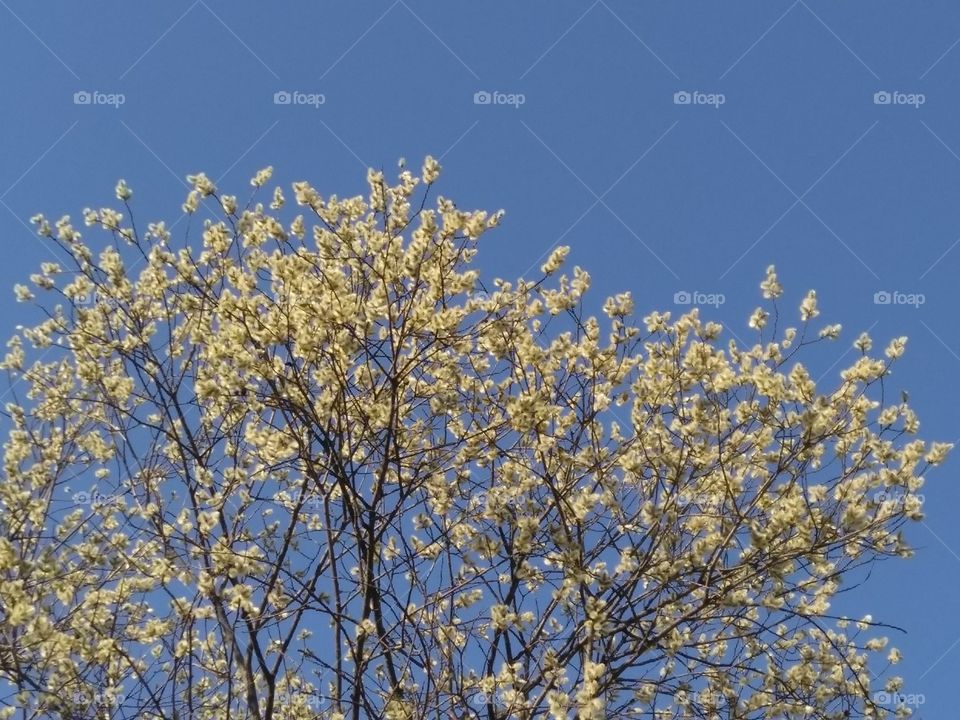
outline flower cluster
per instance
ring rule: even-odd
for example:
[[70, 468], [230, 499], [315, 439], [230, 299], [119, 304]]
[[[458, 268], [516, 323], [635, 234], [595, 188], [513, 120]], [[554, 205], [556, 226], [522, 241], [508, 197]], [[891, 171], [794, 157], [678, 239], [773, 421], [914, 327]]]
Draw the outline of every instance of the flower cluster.
[[[482, 716], [534, 718], [880, 716], [870, 691], [874, 663], [901, 659], [871, 621], [831, 620], [840, 578], [877, 556], [910, 556], [902, 525], [923, 516], [917, 496], [929, 467], [943, 463], [951, 446], [917, 439], [919, 420], [906, 402], [882, 405], [878, 389], [907, 345], [897, 337], [877, 356], [866, 333], [854, 341], [859, 356], [832, 381], [818, 381], [799, 353], [842, 336], [840, 325], [823, 324], [815, 292], [800, 299], [797, 328], [780, 319], [784, 290], [772, 266], [759, 286], [765, 302], [748, 319], [758, 337], [752, 345], [723, 340], [723, 327], [698, 315], [652, 312], [637, 320], [629, 292], [606, 299], [601, 319], [581, 313], [591, 276], [579, 266], [566, 271], [570, 248], [553, 248], [534, 279], [482, 281], [472, 264], [484, 234], [498, 225], [503, 214], [461, 210], [447, 197], [425, 202], [442, 169], [428, 156], [418, 177], [403, 169], [395, 183], [371, 170], [366, 197], [326, 195], [305, 181], [271, 191], [272, 167], [257, 172], [250, 184], [269, 198], [241, 206], [203, 174], [192, 175], [184, 212], [211, 211], [198, 236], [175, 248], [170, 226], [155, 221], [142, 236], [124, 211], [103, 207], [83, 214], [106, 241], [96, 249], [69, 222], [34, 218], [39, 234], [55, 240], [65, 261], [45, 264], [15, 296], [42, 305], [45, 319], [10, 338], [3, 366], [21, 391], [5, 406], [9, 424], [0, 489], [0, 675], [37, 689], [40, 715], [72, 717], [74, 692], [90, 697], [90, 677], [135, 699], [130, 713], [218, 720], [228, 717], [312, 718], [465, 716], [482, 704]], [[110, 503], [66, 503], [79, 490], [113, 499]], [[134, 194], [122, 180], [114, 191], [126, 210]]]

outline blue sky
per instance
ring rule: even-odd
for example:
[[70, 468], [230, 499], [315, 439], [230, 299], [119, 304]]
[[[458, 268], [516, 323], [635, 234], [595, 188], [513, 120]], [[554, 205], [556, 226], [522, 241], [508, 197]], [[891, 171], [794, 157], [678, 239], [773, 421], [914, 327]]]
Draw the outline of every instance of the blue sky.
[[[960, 7], [955, 2], [755, 0], [737, 2], [449, 3], [414, 1], [269, 6], [209, 1], [106, 5], [94, 11], [77, 3], [0, 0], [0, 237], [4, 250], [0, 287], [22, 281], [51, 255], [24, 225], [36, 211], [55, 217], [113, 203], [113, 184], [123, 176], [134, 190], [139, 222], [179, 218], [186, 174], [203, 170], [229, 192], [242, 195], [254, 170], [271, 163], [281, 184], [307, 178], [324, 194], [362, 193], [366, 165], [393, 171], [400, 156], [416, 167], [427, 152], [443, 158], [442, 192], [463, 206], [507, 210], [504, 227], [483, 239], [479, 263], [486, 277], [528, 273], [556, 243], [572, 245], [571, 261], [590, 270], [597, 298], [630, 289], [640, 310], [681, 310], [677, 292], [722, 296], [725, 302], [704, 312], [746, 339], [746, 317], [759, 300], [757, 285], [767, 264], [777, 264], [793, 310], [808, 287], [818, 290], [824, 321], [843, 323], [843, 339], [812, 358], [828, 387], [858, 331], [869, 329], [880, 345], [893, 336], [909, 335], [908, 353], [893, 376], [922, 418], [922, 436], [949, 442], [959, 439], [960, 330], [956, 279], [960, 264], [960, 103], [954, 87], [960, 70]], [[960, 524], [952, 517], [960, 496], [950, 463], [925, 486], [927, 519], [909, 532], [920, 551], [914, 561], [883, 564], [850, 603], [910, 632], [896, 642], [904, 651], [905, 692], [926, 696], [919, 717], [946, 716], [960, 659], [960, 613], [956, 612], [960, 570]], [[0, 329], [7, 335], [23, 317], [10, 292], [0, 297]]]

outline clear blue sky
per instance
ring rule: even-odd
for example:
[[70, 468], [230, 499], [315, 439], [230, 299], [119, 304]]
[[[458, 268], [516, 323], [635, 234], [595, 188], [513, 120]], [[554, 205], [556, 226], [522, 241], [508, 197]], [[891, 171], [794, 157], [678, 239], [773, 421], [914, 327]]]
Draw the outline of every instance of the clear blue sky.
[[[870, 329], [880, 345], [892, 336], [909, 335], [908, 353], [895, 372], [895, 389], [908, 388], [926, 438], [957, 441], [960, 362], [957, 275], [960, 265], [960, 100], [955, 89], [960, 66], [960, 7], [955, 0], [901, 1], [754, 0], [735, 2], [397, 2], [264, 4], [213, 1], [113, 4], [107, 10], [61, 0], [41, 4], [0, 0], [0, 243], [0, 289], [21, 281], [51, 256], [24, 225], [39, 210], [51, 217], [113, 203], [114, 181], [123, 176], [134, 190], [139, 222], [179, 218], [186, 174], [203, 170], [229, 192], [243, 193], [254, 170], [271, 163], [281, 184], [309, 178], [322, 193], [362, 193], [367, 164], [392, 172], [401, 156], [417, 168], [425, 153], [443, 157], [442, 191], [463, 207], [506, 208], [506, 224], [483, 240], [480, 263], [487, 277], [526, 273], [557, 241], [573, 246], [571, 260], [592, 272], [597, 297], [631, 289], [641, 311], [672, 309], [678, 291], [723, 294], [727, 302], [705, 313], [746, 338], [746, 316], [759, 299], [757, 285], [767, 264], [777, 264], [793, 310], [807, 288], [817, 288], [824, 320], [843, 323], [844, 336], [814, 360], [831, 382], [858, 331]], [[960, 524], [954, 519], [960, 496], [951, 462], [925, 486], [927, 520], [909, 531], [920, 551], [914, 561], [885, 563], [849, 604], [910, 631], [903, 639], [905, 692], [926, 695], [921, 717], [948, 717], [956, 704], [953, 689], [960, 664]], [[14, 305], [11, 291], [0, 295], [0, 330], [9, 335], [24, 307]], [[502, 92], [505, 103], [475, 104], [476, 92]], [[288, 104], [274, 103], [276, 92], [303, 93]], [[876, 304], [875, 293], [896, 291], [893, 303]], [[923, 305], [896, 303], [921, 294]]]

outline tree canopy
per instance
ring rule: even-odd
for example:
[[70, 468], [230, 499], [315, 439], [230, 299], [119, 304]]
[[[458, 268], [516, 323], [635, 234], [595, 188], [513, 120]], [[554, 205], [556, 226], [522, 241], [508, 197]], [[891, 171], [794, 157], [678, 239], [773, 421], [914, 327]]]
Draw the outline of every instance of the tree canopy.
[[738, 342], [694, 308], [678, 317], [658, 311], [636, 320], [629, 292], [607, 298], [599, 318], [583, 310], [591, 276], [579, 267], [566, 271], [566, 247], [555, 247], [535, 278], [484, 282], [474, 263], [480, 238], [499, 224], [503, 213], [465, 212], [433, 190], [441, 168], [428, 157], [419, 176], [403, 170], [394, 185], [371, 169], [368, 196], [326, 198], [307, 182], [293, 183], [294, 215], [279, 187], [263, 200], [272, 170], [257, 173], [249, 200], [223, 194], [204, 174], [194, 175], [183, 210], [191, 226], [202, 220], [202, 242], [159, 222], [137, 228], [130, 187], [119, 181], [118, 208], [85, 209], [84, 223], [102, 231], [89, 243], [68, 218], [32, 220], [63, 260], [46, 263], [16, 294], [44, 314], [11, 338], [3, 365], [9, 379], [0, 514], [0, 676], [11, 686], [4, 717], [305, 720], [317, 718], [841, 718], [884, 714], [873, 693], [902, 687], [888, 667], [901, 659], [870, 615], [847, 619], [830, 611], [843, 580], [880, 558], [911, 555], [901, 527], [922, 517], [919, 491], [927, 468], [941, 462], [951, 446], [917, 439], [918, 419], [906, 402], [892, 402], [883, 385], [907, 340], [898, 337], [877, 354], [867, 334], [855, 338], [856, 359], [824, 388], [800, 359], [810, 345], [838, 341], [840, 325], [821, 325], [815, 292], [803, 298], [796, 321], [776, 304], [783, 291], [772, 266], [760, 285], [764, 302], [749, 318], [752, 345]]

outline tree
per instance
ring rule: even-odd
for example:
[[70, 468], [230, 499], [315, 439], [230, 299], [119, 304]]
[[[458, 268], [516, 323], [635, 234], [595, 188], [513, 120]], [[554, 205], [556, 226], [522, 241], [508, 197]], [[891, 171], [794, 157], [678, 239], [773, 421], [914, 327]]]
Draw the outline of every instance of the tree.
[[859, 357], [828, 390], [820, 390], [797, 355], [813, 344], [837, 339], [839, 325], [813, 328], [819, 313], [813, 291], [801, 302], [799, 327], [779, 330], [781, 287], [772, 266], [761, 286], [766, 303], [749, 318], [757, 344], [721, 343], [722, 328], [692, 310], [676, 319], [655, 311], [636, 324], [629, 293], [609, 298], [599, 320], [583, 311], [590, 276], [579, 268], [560, 276], [567, 248], [555, 248], [536, 280], [496, 281], [488, 292], [472, 264], [478, 240], [502, 215], [461, 211], [443, 196], [427, 209], [440, 166], [428, 157], [419, 178], [404, 170], [394, 186], [370, 170], [368, 197], [324, 198], [305, 181], [292, 185], [303, 214], [283, 222], [284, 194], [277, 187], [267, 208], [255, 199], [272, 170], [258, 172], [246, 206], [197, 174], [183, 209], [189, 219], [204, 211], [201, 249], [188, 235], [177, 250], [163, 222], [138, 231], [125, 182], [115, 190], [125, 209], [84, 210], [84, 220], [110, 234], [97, 256], [69, 221], [34, 217], [39, 233], [63, 256], [15, 291], [45, 314], [10, 340], [3, 365], [10, 379], [0, 521], [0, 673], [13, 689], [5, 716], [79, 718], [617, 718], [621, 717], [832, 718], [880, 714], [872, 671], [900, 659], [869, 616], [853, 621], [830, 614], [830, 599], [856, 571], [886, 556], [909, 556], [901, 525], [922, 517], [917, 493], [927, 467], [943, 461], [950, 445], [913, 439], [919, 421], [905, 402], [883, 405], [883, 384], [906, 342], [899, 337], [877, 358], [865, 333], [856, 340]]

